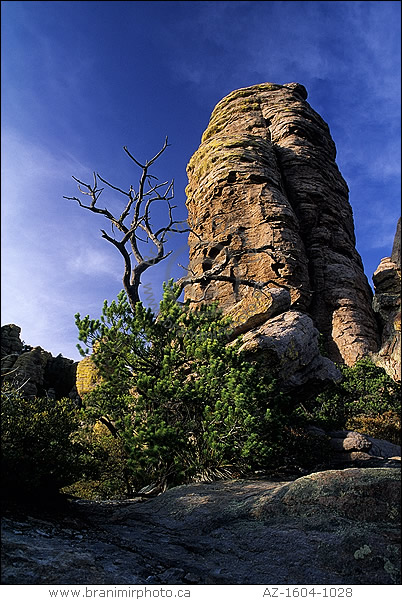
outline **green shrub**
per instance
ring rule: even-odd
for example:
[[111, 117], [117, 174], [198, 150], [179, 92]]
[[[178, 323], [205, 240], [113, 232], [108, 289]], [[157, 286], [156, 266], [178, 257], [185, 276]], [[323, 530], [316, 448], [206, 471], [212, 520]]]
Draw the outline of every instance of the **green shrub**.
[[94, 350], [92, 357], [103, 378], [103, 383], [84, 400], [87, 419], [97, 420], [102, 419], [116, 436], [123, 440], [132, 487], [137, 491], [142, 487], [161, 480], [174, 484], [236, 472], [244, 473], [271, 466], [280, 460], [288, 400], [279, 390], [276, 382], [267, 374], [260, 373], [238, 353], [238, 345], [228, 345], [229, 322], [214, 305], [203, 305], [197, 310], [190, 310], [188, 304], [177, 303], [177, 289], [172, 282], [165, 287], [158, 317], [138, 303], [133, 314], [123, 291], [109, 307], [106, 302], [100, 320], [76, 317], [81, 341]]
[[284, 467], [289, 470], [296, 472], [300, 470], [309, 471], [322, 469], [328, 464], [331, 456], [331, 450], [328, 436], [316, 435], [302, 427], [295, 425], [290, 425], [285, 428], [283, 453], [281, 469]]
[[89, 500], [118, 499], [126, 497], [131, 492], [126, 470], [127, 457], [122, 440], [113, 436], [107, 427], [103, 423], [97, 422], [93, 425], [86, 423], [74, 434], [74, 438], [84, 451], [81, 457], [82, 467], [82, 477], [71, 485], [64, 487], [61, 492]]
[[[323, 392], [297, 409], [297, 414], [302, 423], [311, 423], [321, 426], [325, 429], [344, 429], [357, 427], [364, 422], [364, 433], [375, 437], [382, 431], [381, 436], [388, 435], [383, 439], [389, 439], [389, 433], [394, 440], [398, 429], [400, 433], [400, 421], [393, 420], [392, 430], [387, 430], [385, 413], [394, 413], [399, 414], [401, 406], [400, 385], [387, 375], [384, 369], [375, 365], [368, 359], [359, 360], [353, 367], [339, 366], [344, 378], [338, 383], [334, 383]], [[378, 427], [382, 421], [384, 427]]]
[[79, 476], [79, 469], [81, 448], [72, 441], [71, 434], [76, 431], [79, 425], [77, 409], [70, 399], [57, 400], [46, 398], [24, 398], [21, 391], [8, 382], [3, 382], [1, 393], [1, 446], [2, 452], [1, 461], [2, 487], [4, 495], [29, 494], [46, 496], [57, 492], [62, 486], [72, 482]]

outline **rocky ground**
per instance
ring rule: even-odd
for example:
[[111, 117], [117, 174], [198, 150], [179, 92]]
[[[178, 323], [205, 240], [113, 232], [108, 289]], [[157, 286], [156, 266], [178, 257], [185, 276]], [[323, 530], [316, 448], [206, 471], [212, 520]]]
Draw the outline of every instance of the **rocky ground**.
[[3, 511], [2, 584], [200, 584], [397, 584], [401, 581], [398, 572], [400, 540], [400, 468], [352, 468], [319, 472], [292, 481], [238, 480], [180, 486], [152, 499], [100, 502], [69, 499], [61, 506], [38, 509], [7, 508]]

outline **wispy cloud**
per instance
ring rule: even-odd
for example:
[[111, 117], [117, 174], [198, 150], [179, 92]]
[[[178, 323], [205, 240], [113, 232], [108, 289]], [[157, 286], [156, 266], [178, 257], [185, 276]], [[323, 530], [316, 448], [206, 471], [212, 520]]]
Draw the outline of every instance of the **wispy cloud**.
[[[62, 196], [76, 191], [70, 173], [88, 173], [89, 169], [67, 153], [56, 154], [52, 148], [46, 148], [14, 132], [5, 132], [3, 138], [3, 156], [4, 180], [2, 211], [2, 323], [15, 323], [22, 327], [22, 335], [27, 343], [41, 346], [54, 354], [62, 353], [71, 358], [78, 359], [79, 355], [75, 347], [77, 334], [74, 324], [74, 313], [79, 312], [97, 318], [101, 312], [104, 299], [112, 300], [122, 287], [123, 262], [119, 252], [100, 236], [99, 228], [108, 226], [102, 217], [99, 221], [72, 201], [63, 200]], [[154, 297], [153, 308], [157, 307], [162, 293], [162, 282], [177, 275], [179, 255], [189, 253], [184, 235], [173, 256], [144, 277], [144, 284], [148, 284], [146, 301]]]
[[83, 276], [95, 278], [101, 276], [106, 276], [120, 282], [122, 278], [120, 274], [123, 270], [121, 257], [115, 249], [109, 248], [107, 241], [103, 242], [101, 247], [97, 245], [95, 246], [87, 237], [79, 242], [75, 240], [75, 244], [72, 250], [70, 246], [67, 250], [68, 242], [63, 244], [65, 261], [64, 264], [68, 272], [76, 277]]
[[[90, 310], [93, 303], [88, 284], [92, 281], [92, 290], [99, 289], [99, 306], [110, 291], [105, 288], [105, 279], [114, 290], [121, 288], [119, 257], [106, 247], [107, 242], [94, 235], [93, 240], [88, 233], [94, 230], [92, 221], [89, 226], [87, 216], [72, 208], [70, 213], [64, 208], [67, 203], [62, 197], [72, 186], [71, 173], [89, 171], [76, 160], [64, 153], [57, 153], [21, 136], [14, 132], [5, 132], [3, 136], [3, 181], [2, 198], [2, 323], [14, 322], [23, 328], [22, 334], [27, 343], [41, 345], [47, 350], [77, 358], [77, 353], [71, 340], [75, 340], [74, 323], [74, 313], [78, 310]], [[64, 336], [66, 326], [73, 329]]]

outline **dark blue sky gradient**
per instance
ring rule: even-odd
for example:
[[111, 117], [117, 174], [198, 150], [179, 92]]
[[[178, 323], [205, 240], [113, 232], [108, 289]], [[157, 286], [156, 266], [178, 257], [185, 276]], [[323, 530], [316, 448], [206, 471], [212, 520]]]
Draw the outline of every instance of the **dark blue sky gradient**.
[[[137, 186], [139, 173], [121, 149], [125, 144], [139, 160], [147, 160], [159, 150], [167, 134], [171, 145], [155, 167], [155, 174], [162, 180], [175, 178], [177, 218], [185, 218], [186, 164], [198, 145], [215, 104], [232, 90], [267, 81], [276, 83], [301, 82], [308, 90], [310, 105], [327, 121], [338, 150], [337, 163], [350, 189], [350, 200], [354, 211], [357, 243], [369, 281], [381, 258], [389, 255], [400, 209], [400, 2], [231, 2], [34, 2], [4, 1], [2, 11], [2, 323], [20, 324], [25, 342], [77, 359], [74, 313], [99, 315], [104, 299], [112, 300], [121, 288], [122, 266], [119, 253], [99, 236], [106, 222], [61, 197], [77, 193], [71, 174], [88, 182], [94, 170], [119, 187]], [[184, 235], [172, 240], [174, 256], [145, 277], [158, 303], [162, 281], [184, 274], [176, 263], [187, 263], [187, 243]], [[104, 193], [103, 200], [118, 209], [122, 201]]]

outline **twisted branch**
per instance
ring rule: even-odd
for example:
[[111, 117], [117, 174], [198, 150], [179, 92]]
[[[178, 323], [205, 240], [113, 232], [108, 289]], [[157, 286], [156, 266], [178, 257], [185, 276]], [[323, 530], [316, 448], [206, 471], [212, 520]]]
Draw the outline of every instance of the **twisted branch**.
[[[168, 146], [168, 138], [166, 137], [162, 148], [149, 160], [143, 164], [136, 159], [125, 146], [123, 148], [128, 157], [142, 170], [137, 193], [132, 186], [126, 191], [118, 186], [113, 184], [97, 173], [93, 172], [93, 184], [88, 184], [73, 176], [82, 195], [89, 197], [90, 201], [86, 203], [76, 196], [62, 196], [66, 199], [76, 201], [80, 207], [105, 217], [111, 224], [111, 235], [101, 228], [102, 237], [114, 246], [122, 255], [124, 262], [123, 284], [131, 306], [134, 310], [135, 305], [139, 300], [139, 287], [141, 283], [141, 276], [149, 267], [157, 264], [169, 256], [172, 251], [167, 252], [165, 247], [168, 232], [182, 232], [174, 227], [183, 222], [173, 219], [173, 210], [177, 207], [170, 203], [174, 196], [174, 182], [155, 183], [156, 177], [148, 172], [150, 168], [164, 152]], [[105, 188], [98, 187], [98, 179], [111, 190], [128, 198], [120, 215], [116, 216], [106, 208], [99, 208], [98, 203], [99, 199]], [[151, 212], [152, 206], [156, 201], [164, 202], [167, 207], [168, 223], [154, 233], [151, 223]], [[156, 253], [150, 258], [145, 258], [138, 245], [139, 241], [146, 242], [151, 241], [156, 249]], [[113, 234], [115, 227], [122, 235], [119, 239]], [[145, 241], [138, 235], [139, 231], [145, 232]]]

